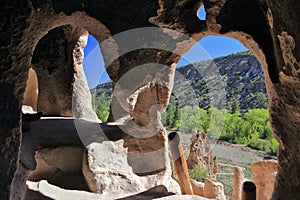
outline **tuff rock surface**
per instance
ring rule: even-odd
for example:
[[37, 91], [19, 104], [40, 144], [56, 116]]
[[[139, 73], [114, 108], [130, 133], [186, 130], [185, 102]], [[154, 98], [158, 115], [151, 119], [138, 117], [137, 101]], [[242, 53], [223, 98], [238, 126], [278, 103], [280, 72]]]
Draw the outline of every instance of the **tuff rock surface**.
[[31, 68], [29, 69], [28, 78], [26, 84], [25, 92], [24, 93], [23, 106], [29, 106], [32, 110], [33, 111], [37, 111], [38, 93], [38, 82], [36, 72]]
[[116, 142], [109, 141], [105, 141], [102, 143], [91, 143], [85, 152], [83, 158], [82, 171], [89, 188], [93, 192], [106, 195], [121, 196], [138, 193], [158, 185], [163, 185], [167, 188], [169, 192], [178, 193], [180, 192], [179, 185], [167, 174], [172, 172], [164, 172], [154, 175], [144, 176], [140, 177], [133, 172], [132, 167], [128, 165], [127, 156], [127, 149], [123, 147], [124, 140], [121, 140]]
[[[23, 199], [26, 178], [22, 175], [19, 163], [19, 153], [22, 135], [21, 130], [21, 108], [29, 69], [32, 65], [37, 74], [39, 85], [38, 111], [44, 110], [47, 115], [64, 116], [73, 116], [71, 103], [74, 73], [74, 67], [73, 50], [82, 32], [87, 31], [95, 36], [100, 43], [112, 35], [136, 28], [157, 26], [183, 33], [197, 40], [207, 35], [220, 35], [229, 36], [237, 39], [245, 45], [256, 57], [261, 63], [265, 78], [269, 102], [271, 125], [275, 136], [280, 143], [278, 157], [278, 172], [274, 189], [273, 199], [299, 199], [300, 175], [299, 171], [300, 165], [300, 125], [299, 121], [300, 105], [299, 97], [300, 93], [299, 67], [300, 51], [299, 1], [285, 0], [281, 1], [249, 0], [238, 1], [230, 0], [223, 0], [219, 1], [209, 0], [197, 1], [193, 0], [165, 1], [94, 1], [90, 0], [82, 1], [74, 0], [66, 2], [62, 1], [13, 0], [2, 2], [0, 15], [1, 19], [0, 61], [0, 152], [1, 167], [0, 176], [0, 194], [3, 199]], [[117, 120], [127, 116], [135, 116], [132, 122], [140, 126], [148, 125], [149, 119], [156, 121], [167, 105], [169, 96], [171, 92], [175, 65], [181, 55], [189, 49], [193, 43], [189, 40], [165, 30], [160, 32], [166, 37], [159, 37], [157, 44], [168, 48], [139, 48], [129, 52], [124, 51], [124, 45], [121, 40], [111, 41], [101, 46], [107, 70], [112, 80], [114, 85], [129, 71], [139, 65], [150, 63], [159, 63], [165, 66], [159, 69], [155, 68], [143, 74], [136, 82], [137, 88], [121, 86], [113, 98], [119, 114], [116, 118], [112, 111], [111, 119]], [[151, 37], [157, 34], [150, 31], [146, 38], [141, 36], [137, 40], [141, 47], [147, 43]], [[200, 20], [197, 16], [197, 10], [203, 3], [206, 11], [206, 20]], [[155, 138], [164, 140], [163, 145], [167, 141], [162, 132], [157, 131]], [[117, 97], [134, 97], [132, 102], [127, 102]], [[159, 71], [159, 76], [154, 75], [146, 79], [149, 72]], [[136, 149], [146, 150], [143, 145], [136, 144]], [[115, 57], [110, 55], [117, 52], [123, 52], [120, 56]], [[159, 162], [164, 164], [167, 157], [167, 152], [165, 157]], [[175, 54], [171, 54], [173, 50], [177, 50]], [[144, 99], [149, 98], [146, 105]], [[152, 174], [162, 170], [153, 171]]]
[[251, 169], [253, 173], [253, 178], [252, 180], [256, 187], [256, 195], [257, 199], [266, 200], [268, 200], [272, 198], [273, 191], [276, 178], [278, 169], [278, 162], [275, 160], [265, 160], [255, 163], [251, 166]]
[[234, 167], [233, 184], [232, 196], [232, 200], [238, 200], [242, 199], [243, 184], [245, 181], [245, 176], [241, 168], [239, 167]]
[[224, 188], [223, 184], [219, 182], [215, 182], [211, 180], [206, 178], [205, 180], [204, 178], [204, 194], [203, 196], [207, 198], [221, 200], [226, 200], [226, 198], [224, 192]]

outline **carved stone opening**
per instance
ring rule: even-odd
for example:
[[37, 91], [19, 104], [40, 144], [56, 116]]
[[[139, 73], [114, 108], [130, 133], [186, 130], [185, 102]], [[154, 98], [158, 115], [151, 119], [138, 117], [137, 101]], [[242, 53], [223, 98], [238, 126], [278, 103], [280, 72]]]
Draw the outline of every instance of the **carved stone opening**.
[[[205, 35], [211, 34], [231, 36], [241, 41], [260, 61], [264, 71], [269, 99], [271, 122], [274, 134], [280, 143], [278, 156], [279, 166], [274, 192], [273, 199], [299, 199], [300, 174], [298, 173], [300, 166], [299, 134], [300, 126], [299, 121], [300, 105], [299, 98], [300, 94], [299, 67], [299, 36], [300, 28], [298, 24], [300, 2], [287, 0], [281, 1], [247, 0], [241, 1], [227, 0], [221, 1], [207, 0], [203, 1], [207, 14], [205, 22], [198, 19], [195, 8], [198, 6], [198, 2], [186, 0], [178, 1], [121, 1], [117, 4], [106, 1], [101, 2], [95, 1], [73, 1], [69, 4], [64, 1], [39, 1], [35, 0], [23, 1], [16, 1], [12, 0], [3, 2], [1, 9], [1, 39], [1, 76], [0, 89], [1, 93], [0, 100], [1, 109], [0, 122], [1, 138], [0, 142], [2, 167], [1, 173], [1, 196], [6, 199], [21, 199], [24, 186], [24, 178], [16, 171], [19, 166], [18, 161], [21, 137], [20, 120], [22, 101], [31, 60], [35, 46], [42, 37], [53, 28], [70, 24], [89, 31], [94, 35], [98, 35], [101, 41], [110, 34], [116, 34], [129, 29], [153, 26], [168, 28], [187, 34], [196, 39], [200, 39]], [[119, 65], [115, 65], [108, 70], [113, 81], [117, 81], [126, 69]], [[109, 28], [102, 28], [101, 20]], [[100, 26], [104, 32], [95, 32]], [[55, 114], [49, 112], [49, 116]], [[124, 59], [122, 64], [127, 63]], [[63, 111], [68, 114], [68, 110]]]

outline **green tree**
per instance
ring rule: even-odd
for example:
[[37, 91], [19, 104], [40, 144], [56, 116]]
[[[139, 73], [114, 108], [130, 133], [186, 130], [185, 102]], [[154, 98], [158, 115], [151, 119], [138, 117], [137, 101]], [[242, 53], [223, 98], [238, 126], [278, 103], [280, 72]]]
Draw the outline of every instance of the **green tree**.
[[171, 96], [170, 99], [168, 106], [166, 110], [162, 115], [161, 117], [161, 121], [164, 126], [171, 128], [176, 128], [176, 129], [180, 127], [181, 123], [181, 111], [182, 113], [180, 106], [179, 108], [179, 103], [177, 99], [176, 100], [174, 96]]
[[97, 98], [94, 103], [94, 108], [97, 115], [100, 120], [104, 122], [107, 121], [109, 115], [110, 107], [110, 99], [108, 98]]
[[215, 137], [213, 138], [219, 137], [222, 131], [222, 127], [223, 129], [226, 114], [228, 111], [224, 109], [222, 110], [220, 110], [214, 107], [212, 107], [208, 109], [206, 121], [206, 129], [202, 129], [205, 130], [207, 132], [209, 137]]
[[258, 100], [258, 104], [257, 107], [260, 108], [268, 108], [268, 102], [267, 95], [261, 91], [261, 93], [260, 91], [257, 95]]
[[233, 102], [231, 104], [231, 113], [239, 112], [240, 110], [240, 106], [239, 102], [237, 98], [234, 98]]
[[182, 120], [180, 130], [184, 131], [185, 132], [191, 132], [195, 127], [194, 120], [195, 122], [194, 117], [194, 116], [195, 115], [191, 114], [193, 109], [192, 108], [191, 106], [186, 106], [182, 108], [181, 113], [181, 118]]
[[180, 106], [176, 106], [176, 107], [174, 115], [174, 120], [173, 127], [177, 129], [181, 126], [181, 120], [182, 122], [181, 117], [181, 111], [182, 113], [181, 108], [178, 107]]
[[175, 117], [175, 112], [176, 108], [174, 103], [172, 101], [168, 106], [166, 112], [167, 117], [166, 118], [166, 125], [172, 128], [173, 127], [171, 127], [174, 121]]
[[266, 139], [269, 135], [271, 132], [269, 121], [269, 116], [268, 111], [267, 109], [263, 109], [260, 108], [256, 109], [251, 109], [247, 111], [244, 115], [244, 117], [247, 123], [247, 136], [248, 136], [255, 133], [259, 133], [259, 138], [264, 139]]
[[221, 139], [229, 141], [233, 142], [236, 137], [238, 138], [241, 137], [241, 134], [244, 121], [241, 116], [241, 112], [237, 111], [236, 112], [232, 114], [227, 112], [224, 126], [222, 130]]

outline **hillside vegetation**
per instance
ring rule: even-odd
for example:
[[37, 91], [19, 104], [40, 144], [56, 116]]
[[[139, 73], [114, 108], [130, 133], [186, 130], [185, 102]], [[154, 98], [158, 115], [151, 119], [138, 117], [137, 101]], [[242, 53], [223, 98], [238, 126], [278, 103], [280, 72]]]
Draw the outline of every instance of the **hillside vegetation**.
[[[273, 137], [270, 126], [269, 119], [267, 97], [263, 74], [260, 64], [253, 55], [248, 52], [241, 52], [239, 53], [217, 58], [213, 60], [202, 61], [178, 68], [176, 72], [173, 90], [169, 105], [162, 117], [162, 122], [167, 128], [181, 131], [187, 133], [191, 133], [192, 129], [197, 129], [206, 131], [211, 138], [216, 138], [234, 143], [245, 144], [253, 148], [276, 154], [278, 147], [278, 143]], [[91, 90], [94, 100], [94, 108], [98, 116], [102, 121], [106, 121], [109, 114], [109, 102], [111, 101], [112, 87], [112, 83], [104, 83]], [[224, 97], [217, 96], [223, 91]], [[211, 122], [213, 118], [214, 123]]]
[[[222, 109], [225, 108], [233, 113], [236, 109], [240, 109], [243, 112], [253, 108], [267, 108], [267, 98], [263, 72], [260, 64], [254, 56], [249, 52], [241, 52], [239, 53], [217, 58], [213, 60], [208, 60], [195, 63], [176, 69], [176, 76], [174, 84], [173, 95], [178, 102], [177, 102], [182, 108], [186, 105], [199, 105], [200, 108], [207, 109], [212, 106]], [[218, 103], [216, 101], [219, 93], [224, 93], [225, 97], [220, 98]]]
[[251, 109], [243, 113], [238, 110], [233, 113], [225, 109], [220, 110], [216, 108], [210, 108], [207, 110], [202, 109], [197, 105], [192, 106], [176, 107], [171, 103], [166, 112], [162, 116], [162, 122], [165, 127], [185, 133], [191, 133], [193, 129], [202, 130], [208, 133], [208, 136], [212, 139], [222, 140], [232, 142], [230, 143], [244, 144], [255, 149], [264, 151], [271, 154], [276, 154], [278, 149], [278, 144], [272, 133], [269, 120], [269, 114], [267, 109], [258, 108], [256, 109]]

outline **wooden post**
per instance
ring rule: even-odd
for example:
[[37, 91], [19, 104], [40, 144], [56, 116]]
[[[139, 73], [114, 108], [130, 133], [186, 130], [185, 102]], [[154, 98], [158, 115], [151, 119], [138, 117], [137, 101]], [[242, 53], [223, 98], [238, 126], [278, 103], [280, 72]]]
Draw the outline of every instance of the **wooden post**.
[[174, 167], [178, 177], [179, 184], [181, 188], [182, 192], [182, 194], [186, 194], [193, 195], [193, 192], [191, 184], [187, 166], [186, 160], [183, 153], [182, 144], [181, 146], [179, 135], [175, 132], [171, 132], [168, 136], [170, 147], [171, 154], [172, 156], [172, 160], [174, 163]]

